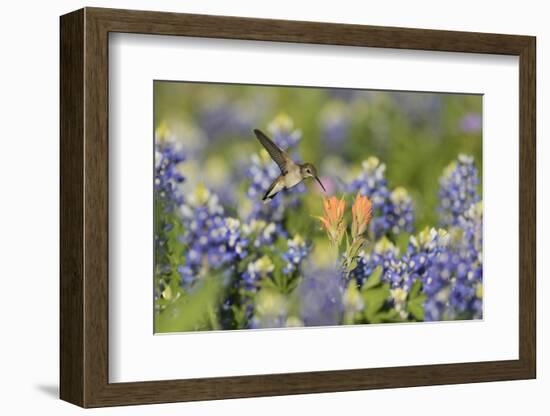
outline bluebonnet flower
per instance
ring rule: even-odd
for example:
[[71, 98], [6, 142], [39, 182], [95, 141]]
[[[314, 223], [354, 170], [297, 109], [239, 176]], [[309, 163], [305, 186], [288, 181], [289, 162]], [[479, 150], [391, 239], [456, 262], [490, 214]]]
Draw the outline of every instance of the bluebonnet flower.
[[478, 174], [474, 162], [473, 157], [461, 154], [456, 161], [451, 163], [445, 170], [440, 182], [440, 190], [438, 195], [440, 202], [438, 210], [440, 217], [440, 222], [442, 226], [451, 226], [458, 225], [460, 217], [469, 209], [471, 205], [479, 201], [480, 197], [477, 192], [477, 188], [479, 184]]
[[224, 211], [216, 195], [212, 193], [203, 186], [199, 186], [186, 202], [180, 206], [181, 219], [186, 231], [180, 238], [181, 243], [187, 248], [186, 263], [178, 269], [182, 278], [182, 285], [186, 287], [191, 285], [198, 278], [206, 272], [205, 267], [219, 270], [222, 266], [226, 267], [233, 267], [237, 261], [247, 256], [248, 239], [241, 233], [240, 222], [236, 219], [224, 216]]
[[407, 255], [403, 259], [407, 262], [409, 277], [409, 289], [417, 278], [421, 278], [423, 285], [423, 292], [428, 296], [424, 306], [425, 321], [439, 320], [443, 319], [443, 314], [447, 306], [448, 289], [451, 282], [453, 270], [449, 268], [452, 253], [449, 252], [448, 248], [450, 236], [446, 231], [426, 228], [416, 236], [411, 236], [407, 250]]
[[321, 135], [329, 149], [338, 149], [349, 135], [350, 127], [350, 117], [346, 106], [340, 102], [331, 102], [322, 109], [319, 121], [321, 131]]
[[411, 264], [407, 255], [401, 255], [393, 243], [383, 236], [374, 246], [370, 252], [364, 250], [360, 252], [357, 261], [357, 266], [349, 276], [357, 282], [358, 287], [362, 287], [378, 267], [382, 268], [381, 280], [389, 284], [391, 289], [401, 289], [408, 293], [418, 275], [414, 277], [410, 271]]
[[459, 253], [462, 261], [457, 278], [456, 286], [451, 294], [451, 303], [456, 310], [461, 313], [468, 311], [473, 312], [473, 318], [482, 318], [482, 278], [483, 273], [482, 244], [482, 221], [483, 211], [482, 202], [471, 205], [461, 218], [459, 225], [462, 233], [462, 237], [458, 246]]
[[361, 251], [359, 254], [357, 268], [353, 270], [351, 276], [356, 280], [359, 287], [363, 285], [373, 273], [377, 267], [382, 266], [382, 271], [381, 280], [389, 283], [392, 288], [404, 287], [409, 289], [412, 284], [407, 273], [407, 264], [400, 255], [398, 250], [391, 241], [384, 237], [374, 245], [371, 252]]
[[462, 315], [466, 313], [473, 314], [473, 317], [478, 318], [482, 316], [482, 303], [481, 299], [482, 285], [482, 207], [477, 190], [478, 181], [476, 168], [473, 164], [473, 159], [465, 156], [460, 156], [457, 164], [449, 168], [441, 182], [442, 184], [440, 195], [444, 196], [440, 209], [441, 220], [444, 224], [455, 227], [454, 232], [460, 234], [454, 259], [456, 271], [456, 280], [448, 295], [450, 305], [453, 309], [450, 315], [453, 317]]
[[365, 250], [361, 250], [358, 255], [356, 268], [351, 271], [349, 275], [351, 279], [354, 279], [359, 287], [363, 286], [366, 280], [373, 272], [376, 267], [376, 263], [374, 261], [370, 261], [371, 257]]
[[459, 127], [460, 131], [471, 134], [480, 132], [482, 127], [482, 118], [480, 113], [468, 113], [462, 117], [459, 122]]
[[[449, 227], [449, 231], [432, 229], [427, 228], [416, 236], [411, 236], [406, 253], [400, 253], [392, 243], [385, 238], [380, 239], [369, 252], [361, 252], [357, 261], [357, 268], [350, 274], [360, 288], [378, 266], [382, 267], [382, 280], [388, 283], [391, 289], [393, 306], [403, 318], [405, 314], [404, 299], [416, 280], [421, 279], [423, 291], [427, 298], [424, 305], [424, 317], [425, 321], [462, 318], [480, 318], [482, 311], [482, 210], [476, 190], [477, 176], [472, 157], [460, 156], [457, 163], [448, 168], [441, 182], [442, 186], [440, 193], [443, 207], [440, 211], [444, 224]], [[390, 199], [389, 206], [395, 208], [380, 211], [386, 213], [388, 224], [396, 224], [396, 220], [410, 212], [411, 216], [407, 220], [400, 229], [392, 229], [394, 233], [412, 230], [404, 225], [412, 225], [413, 217], [410, 199], [398, 188]], [[358, 185], [363, 185], [363, 192], [369, 192], [369, 178], [362, 178]], [[398, 205], [404, 205], [398, 216], [393, 213]], [[385, 185], [378, 174], [378, 184]], [[460, 203], [449, 203], [453, 198]]]
[[180, 165], [185, 159], [182, 149], [174, 143], [166, 142], [160, 144], [157, 142], [155, 146], [155, 167], [154, 188], [156, 201], [161, 202], [164, 206], [164, 212], [171, 212], [175, 207], [183, 202], [183, 196], [179, 185], [184, 182], [185, 178], [179, 171]]
[[[268, 247], [274, 244], [278, 236], [280, 224], [253, 219], [240, 225], [239, 231], [239, 239], [247, 243], [246, 254], [251, 258], [243, 272], [235, 275], [232, 284], [233, 292], [224, 302], [223, 309], [227, 310], [233, 306], [239, 307], [243, 308], [244, 314], [243, 325], [248, 326], [252, 325], [252, 317], [254, 310], [253, 298], [260, 288], [260, 283], [263, 278], [271, 278], [272, 274], [275, 269], [271, 259], [267, 256], [261, 256], [261, 251], [262, 247]], [[239, 261], [245, 258], [244, 254], [240, 256]]]
[[253, 301], [254, 297], [258, 292], [260, 288], [260, 284], [263, 279], [269, 279], [272, 277], [275, 267], [269, 256], [265, 255], [258, 259], [249, 263], [248, 264], [246, 270], [242, 273], [240, 281], [236, 281], [236, 283], [241, 290], [241, 296], [240, 303], [244, 308], [244, 313], [245, 321], [250, 327], [252, 324], [252, 319], [254, 311], [254, 305]]
[[399, 260], [399, 250], [386, 238], [384, 237], [376, 243], [371, 251], [361, 250], [358, 254], [356, 268], [351, 271], [350, 278], [356, 281], [358, 287], [362, 287], [378, 266], [384, 267], [383, 268], [382, 280], [391, 281], [391, 275], [386, 276], [384, 271], [388, 270], [391, 264]]
[[468, 249], [472, 262], [478, 262], [481, 266], [482, 260], [482, 228], [483, 206], [481, 201], [474, 204], [468, 209], [460, 219], [459, 227], [461, 228], [464, 234], [462, 240], [464, 247]]
[[282, 258], [286, 263], [283, 269], [283, 273], [288, 275], [294, 273], [298, 268], [301, 263], [306, 257], [309, 251], [307, 246], [305, 242], [302, 237], [298, 233], [292, 239], [287, 240], [287, 250], [282, 254]]
[[160, 278], [156, 292], [158, 296], [164, 289], [164, 285], [169, 279], [171, 268], [169, 255], [174, 249], [169, 243], [170, 235], [174, 229], [173, 215], [178, 207], [183, 201], [181, 186], [185, 179], [180, 170], [181, 164], [185, 160], [181, 146], [176, 142], [167, 139], [167, 129], [162, 123], [156, 131], [155, 144], [154, 200], [155, 204], [155, 214], [160, 217], [155, 218], [154, 244], [155, 248], [155, 275]]
[[234, 254], [234, 258], [242, 259], [248, 255], [247, 249], [249, 241], [244, 235], [241, 229], [241, 224], [239, 220], [231, 217], [225, 217], [225, 240], [228, 248], [231, 249]]
[[[378, 266], [382, 267], [382, 280], [390, 285], [393, 305], [402, 318], [406, 317], [405, 303], [406, 297], [416, 280], [421, 279], [423, 292], [427, 297], [424, 306], [424, 320], [435, 321], [446, 319], [455, 319], [462, 316], [477, 318], [481, 317], [481, 255], [477, 248], [473, 248], [459, 233], [454, 236], [444, 230], [427, 229], [415, 236], [411, 236], [406, 253], [400, 254], [397, 248], [388, 240], [384, 238], [377, 242], [370, 253], [364, 251], [359, 254], [358, 265], [351, 275], [361, 288]], [[481, 227], [479, 209], [472, 209], [470, 215], [476, 217], [476, 225], [471, 227]], [[479, 243], [479, 233], [474, 233], [474, 239]]]
[[302, 137], [302, 132], [299, 130], [294, 128], [293, 120], [286, 114], [282, 113], [269, 123], [267, 129], [275, 143], [282, 149], [293, 149], [298, 144]]
[[263, 246], [271, 246], [277, 238], [280, 225], [272, 222], [268, 222], [261, 220], [253, 219], [243, 224], [242, 229], [243, 234], [251, 243], [253, 248], [257, 249]]
[[198, 116], [199, 124], [210, 140], [216, 140], [224, 137], [233, 136], [242, 136], [250, 133], [256, 122], [256, 112], [253, 106], [249, 106], [242, 102], [231, 101], [221, 96], [214, 97], [212, 96], [206, 96], [200, 107]]
[[401, 187], [396, 187], [390, 195], [390, 202], [388, 205], [386, 215], [388, 219], [388, 223], [392, 224], [391, 230], [394, 235], [398, 235], [402, 232], [410, 233], [414, 232], [414, 226], [415, 216], [412, 198], [410, 196], [405, 188]]
[[[427, 296], [424, 308], [426, 321], [449, 319], [455, 319], [460, 317], [473, 318], [481, 318], [481, 250], [471, 245], [465, 237], [466, 233], [454, 227], [449, 234], [444, 231], [426, 230], [418, 235], [418, 239], [412, 237], [408, 250], [409, 262], [415, 262], [409, 266], [412, 279], [421, 278], [423, 283], [423, 291]], [[474, 221], [479, 221], [479, 232], [481, 228], [481, 209], [476, 209], [477, 205], [472, 208], [471, 214]], [[420, 266], [420, 259], [425, 259]]]
[[341, 323], [344, 311], [343, 297], [344, 291], [342, 272], [336, 268], [329, 268], [317, 270], [311, 269], [305, 272], [303, 278], [298, 287], [298, 291], [300, 312], [300, 318], [306, 326], [333, 325]]
[[256, 260], [249, 263], [246, 270], [242, 275], [242, 277], [245, 289], [253, 292], [257, 290], [261, 279], [271, 277], [273, 272], [275, 269], [274, 264], [268, 256], [265, 255], [260, 258]]
[[362, 170], [355, 180], [352, 181], [348, 188], [348, 191], [365, 195], [370, 199], [373, 205], [373, 218], [370, 223], [370, 229], [375, 238], [378, 239], [384, 235], [391, 233], [397, 234], [404, 231], [409, 232], [414, 231], [414, 214], [412, 200], [404, 188], [397, 188], [390, 193], [385, 176], [385, 170], [386, 166], [374, 157], [370, 157], [362, 163]]
[[182, 282], [182, 286], [189, 286], [193, 283], [196, 278], [196, 273], [193, 269], [193, 268], [187, 265], [180, 265], [176, 268], [181, 278]]
[[390, 298], [393, 308], [397, 311], [400, 318], [405, 320], [408, 316], [407, 305], [408, 292], [402, 288], [395, 288], [390, 290]]
[[412, 123], [418, 124], [428, 121], [430, 125], [438, 127], [441, 119], [442, 105], [442, 97], [438, 94], [430, 94], [399, 92], [393, 92], [391, 95], [397, 107], [405, 114], [406, 114]]
[[357, 97], [358, 93], [360, 93], [363, 91], [351, 89], [337, 88], [329, 88], [326, 90], [328, 95], [332, 98], [349, 102], [353, 100]]
[[348, 103], [360, 100], [366, 102], [372, 102], [380, 98], [385, 93], [379, 91], [363, 90], [355, 89], [333, 88], [328, 88], [327, 92], [329, 96], [337, 100], [343, 101]]

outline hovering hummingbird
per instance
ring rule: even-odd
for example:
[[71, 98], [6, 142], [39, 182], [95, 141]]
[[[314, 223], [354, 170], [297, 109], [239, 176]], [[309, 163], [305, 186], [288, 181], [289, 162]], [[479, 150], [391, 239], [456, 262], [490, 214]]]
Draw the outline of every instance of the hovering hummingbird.
[[315, 178], [325, 193], [326, 190], [319, 178], [316, 169], [313, 164], [309, 163], [299, 164], [295, 163], [286, 152], [279, 148], [274, 142], [258, 129], [253, 129], [257, 138], [281, 170], [281, 174], [275, 179], [266, 192], [262, 199], [263, 201], [272, 199], [282, 190], [292, 188], [307, 178]]

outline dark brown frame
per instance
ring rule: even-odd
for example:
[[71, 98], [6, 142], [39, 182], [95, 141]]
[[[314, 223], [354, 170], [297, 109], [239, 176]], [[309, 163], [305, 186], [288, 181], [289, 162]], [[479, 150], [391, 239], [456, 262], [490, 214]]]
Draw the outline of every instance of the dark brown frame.
[[[60, 202], [60, 395], [63, 400], [85, 407], [90, 407], [327, 392], [536, 378], [535, 256], [536, 242], [535, 112], [536, 100], [535, 82], [536, 38], [527, 36], [444, 31], [199, 15], [90, 8], [85, 8], [60, 17], [60, 58], [61, 71], [60, 110], [61, 149]], [[520, 74], [520, 138], [518, 150], [520, 154], [520, 257], [519, 274], [519, 360], [332, 371], [127, 383], [109, 383], [108, 374], [108, 38], [109, 32], [116, 32], [356, 46], [511, 55], [519, 56]]]

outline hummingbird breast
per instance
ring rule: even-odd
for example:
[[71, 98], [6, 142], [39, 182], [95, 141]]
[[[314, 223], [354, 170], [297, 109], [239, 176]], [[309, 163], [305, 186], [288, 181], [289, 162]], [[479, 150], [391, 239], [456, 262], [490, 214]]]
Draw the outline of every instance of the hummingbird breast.
[[291, 188], [295, 186], [303, 180], [301, 179], [303, 179], [298, 166], [295, 167], [297, 168], [288, 171], [286, 175], [283, 178], [285, 187], [287, 188]]

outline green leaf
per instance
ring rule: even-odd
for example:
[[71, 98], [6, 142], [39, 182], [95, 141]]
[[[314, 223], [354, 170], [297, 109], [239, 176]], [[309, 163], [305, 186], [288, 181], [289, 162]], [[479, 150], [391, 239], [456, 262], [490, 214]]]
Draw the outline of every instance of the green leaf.
[[269, 289], [278, 290], [279, 288], [275, 282], [271, 279], [262, 279], [260, 282], [261, 289]]
[[376, 318], [376, 314], [381, 310], [390, 294], [388, 285], [383, 285], [383, 286], [372, 288], [363, 292], [363, 296], [365, 304], [364, 313], [367, 320], [372, 323], [381, 322]]
[[381, 283], [381, 278], [383, 270], [382, 266], [378, 266], [373, 272], [367, 279], [365, 284], [363, 286], [363, 290], [367, 290], [373, 288], [377, 286]]
[[254, 254], [250, 254], [248, 255], [238, 263], [237, 268], [237, 272], [240, 274], [246, 271], [247, 268], [249, 263], [255, 258], [255, 255]]
[[427, 297], [424, 293], [411, 300], [407, 304], [407, 311], [412, 315], [415, 320], [420, 321], [424, 321], [424, 303]]
[[379, 312], [376, 316], [376, 319], [380, 321], [380, 322], [389, 323], [395, 323], [402, 322], [406, 321], [404, 319], [400, 317], [399, 313], [395, 309], [391, 309], [387, 311], [383, 311]]
[[358, 262], [356, 258], [350, 262], [346, 268], [346, 272], [349, 273], [354, 270], [357, 266]]
[[405, 253], [407, 250], [408, 245], [410, 237], [411, 236], [407, 233], [402, 233], [397, 236], [396, 241], [396, 245], [401, 253]]
[[410, 300], [417, 298], [420, 294], [420, 292], [422, 288], [422, 283], [420, 279], [417, 279], [414, 283], [409, 293], [408, 298]]
[[187, 296], [180, 298], [167, 307], [161, 312], [155, 314], [155, 333], [172, 332], [179, 332], [190, 331], [204, 328], [208, 321], [213, 319], [211, 314], [214, 306], [218, 299], [222, 289], [221, 276], [215, 275], [204, 279], [201, 286], [197, 288]]
[[295, 290], [298, 285], [299, 281], [299, 278], [294, 278], [288, 283], [287, 288], [287, 293], [291, 293]]

